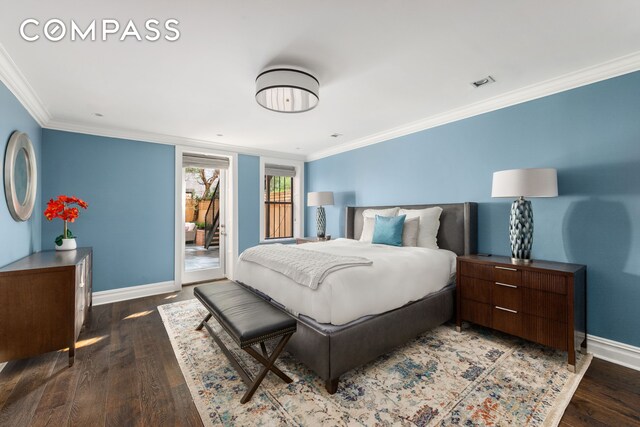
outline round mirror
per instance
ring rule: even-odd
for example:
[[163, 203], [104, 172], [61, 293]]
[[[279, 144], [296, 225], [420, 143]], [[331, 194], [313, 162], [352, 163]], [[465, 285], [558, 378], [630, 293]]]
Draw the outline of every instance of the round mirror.
[[5, 157], [4, 172], [5, 193], [8, 207], [13, 218], [17, 221], [25, 221], [29, 219], [32, 214], [35, 203], [37, 187], [37, 167], [35, 154], [32, 143], [26, 133], [16, 131], [11, 136], [6, 151]]
[[20, 149], [17, 154], [16, 158], [14, 175], [16, 190], [16, 194], [18, 203], [22, 205], [26, 200], [27, 191], [28, 183], [28, 171], [27, 154], [24, 149]]

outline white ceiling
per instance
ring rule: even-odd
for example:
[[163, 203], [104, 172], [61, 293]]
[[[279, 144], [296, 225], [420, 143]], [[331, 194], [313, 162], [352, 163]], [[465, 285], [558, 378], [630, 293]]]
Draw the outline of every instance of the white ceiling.
[[[640, 4], [637, 0], [493, 1], [399, 1], [383, 0], [321, 1], [297, 0], [281, 1], [143, 0], [77, 1], [1, 0], [0, 42], [49, 112], [53, 127], [77, 127], [158, 134], [303, 155], [316, 153], [542, 82], [640, 51]], [[181, 37], [177, 42], [98, 41], [24, 42], [19, 35], [18, 27], [25, 18], [73, 20], [83, 26], [94, 19], [115, 18], [125, 23], [129, 18], [142, 25], [147, 18], [178, 18]], [[311, 71], [321, 82], [319, 107], [303, 114], [278, 114], [259, 107], [254, 99], [254, 79], [261, 70], [271, 65], [293, 65]], [[498, 82], [476, 90], [469, 83], [491, 74]], [[329, 137], [334, 132], [344, 135], [338, 139]]]

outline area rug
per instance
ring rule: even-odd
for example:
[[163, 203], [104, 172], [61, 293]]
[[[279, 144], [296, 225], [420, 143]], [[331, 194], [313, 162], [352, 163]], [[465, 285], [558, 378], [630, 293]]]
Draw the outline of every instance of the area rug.
[[[323, 381], [285, 351], [277, 365], [294, 380], [288, 385], [270, 372], [250, 402], [242, 405], [239, 400], [246, 390], [245, 385], [206, 331], [194, 331], [206, 313], [197, 300], [189, 300], [158, 307], [178, 361], [204, 425], [306, 426], [329, 425], [361, 426], [414, 425], [423, 426], [432, 425], [553, 426], [557, 425], [591, 360], [591, 355], [579, 355], [576, 375], [566, 370], [566, 354], [486, 329], [471, 327], [458, 333], [452, 325], [444, 325], [426, 333], [389, 354], [342, 376], [337, 394], [330, 395], [325, 391]], [[221, 338], [254, 376], [262, 367], [243, 351], [238, 349], [224, 332]], [[213, 319], [210, 324], [218, 333], [221, 329]]]

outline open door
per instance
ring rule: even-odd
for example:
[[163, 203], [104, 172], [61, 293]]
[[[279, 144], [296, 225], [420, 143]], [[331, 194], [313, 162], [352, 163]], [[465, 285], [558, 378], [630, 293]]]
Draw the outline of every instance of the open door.
[[225, 219], [226, 183], [229, 160], [223, 157], [207, 156], [190, 153], [184, 153], [182, 167], [183, 201], [182, 205], [184, 222], [183, 256], [182, 269], [182, 284], [189, 284], [225, 278], [225, 264], [224, 260], [226, 239], [225, 226]]

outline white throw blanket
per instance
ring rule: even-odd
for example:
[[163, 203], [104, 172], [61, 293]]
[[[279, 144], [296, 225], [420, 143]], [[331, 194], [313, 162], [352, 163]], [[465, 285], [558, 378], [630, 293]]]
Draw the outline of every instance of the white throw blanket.
[[302, 249], [291, 245], [271, 244], [255, 246], [246, 250], [240, 255], [240, 260], [255, 263], [282, 274], [288, 277], [297, 283], [316, 290], [321, 282], [332, 272], [349, 267], [362, 266], [370, 266], [374, 262], [364, 257], [339, 255]]

